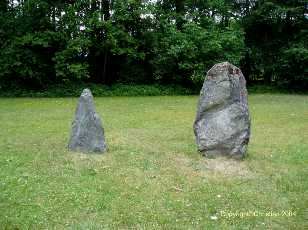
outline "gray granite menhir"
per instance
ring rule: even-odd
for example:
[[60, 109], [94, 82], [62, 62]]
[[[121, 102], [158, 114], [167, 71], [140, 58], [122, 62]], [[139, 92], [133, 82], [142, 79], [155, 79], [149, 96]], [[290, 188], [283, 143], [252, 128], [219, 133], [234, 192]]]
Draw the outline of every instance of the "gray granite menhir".
[[200, 94], [195, 121], [193, 126], [198, 150], [206, 156], [210, 157], [214, 157], [222, 155], [229, 156], [236, 158], [241, 158], [245, 156], [250, 136], [250, 119], [247, 98], [246, 81], [240, 69], [233, 65], [227, 62], [223, 62], [213, 66], [208, 72], [202, 88]]
[[75, 114], [75, 118], [72, 124], [72, 128], [71, 135], [68, 146], [69, 150], [74, 151], [88, 153], [94, 152], [101, 153], [106, 152], [107, 148], [104, 135], [104, 131], [101, 120], [95, 110], [92, 93], [89, 89], [84, 89], [79, 99], [79, 102]]

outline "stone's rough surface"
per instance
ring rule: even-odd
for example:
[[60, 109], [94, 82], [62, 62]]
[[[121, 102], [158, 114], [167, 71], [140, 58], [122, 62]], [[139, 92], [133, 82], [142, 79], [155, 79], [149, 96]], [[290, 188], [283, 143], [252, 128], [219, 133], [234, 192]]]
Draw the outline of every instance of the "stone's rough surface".
[[214, 157], [218, 155], [225, 155], [237, 158], [242, 158], [245, 154], [250, 135], [250, 118], [248, 109], [246, 83], [245, 79], [240, 69], [227, 62], [214, 65], [208, 72], [202, 88], [200, 94], [196, 117], [194, 124], [194, 131], [198, 148], [203, 154], [210, 157]]
[[104, 132], [101, 121], [95, 110], [92, 93], [89, 89], [84, 89], [79, 99], [78, 107], [77, 107], [75, 115], [75, 119], [72, 124], [72, 130], [71, 135], [68, 146], [70, 151], [91, 152], [103, 152], [107, 149], [104, 136]]

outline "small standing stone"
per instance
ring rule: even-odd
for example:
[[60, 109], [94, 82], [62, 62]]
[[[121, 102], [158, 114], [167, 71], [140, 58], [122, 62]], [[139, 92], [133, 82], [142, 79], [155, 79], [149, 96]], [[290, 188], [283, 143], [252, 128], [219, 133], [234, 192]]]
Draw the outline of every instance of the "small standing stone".
[[247, 99], [246, 81], [240, 69], [233, 65], [227, 62], [223, 62], [215, 65], [209, 70], [200, 93], [200, 95], [196, 117], [194, 124], [194, 132], [196, 137], [196, 141], [199, 151], [205, 155], [210, 157], [214, 157], [218, 155], [225, 155], [237, 158], [241, 158], [245, 155], [250, 136], [250, 120]]
[[69, 150], [73, 151], [88, 152], [96, 152], [101, 153], [106, 151], [107, 147], [105, 142], [104, 131], [101, 120], [95, 110], [92, 93], [89, 89], [84, 89], [79, 99], [78, 106], [75, 113], [75, 119], [72, 124], [72, 130], [71, 135], [68, 146]]

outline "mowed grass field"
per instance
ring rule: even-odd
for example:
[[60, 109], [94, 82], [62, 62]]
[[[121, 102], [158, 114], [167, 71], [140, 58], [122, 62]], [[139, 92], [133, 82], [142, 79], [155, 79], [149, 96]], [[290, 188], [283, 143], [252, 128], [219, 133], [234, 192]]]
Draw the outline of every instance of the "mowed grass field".
[[134, 97], [117, 97], [95, 98], [96, 109], [103, 121], [109, 151], [101, 155], [90, 155], [68, 152], [67, 147], [71, 126], [78, 98], [52, 99], [0, 99], [0, 229], [308, 229], [308, 96], [259, 94], [248, 96], [252, 122], [252, 133], [247, 157], [242, 161], [235, 161], [228, 159], [206, 159], [197, 152], [192, 128], [198, 97], [194, 96]]

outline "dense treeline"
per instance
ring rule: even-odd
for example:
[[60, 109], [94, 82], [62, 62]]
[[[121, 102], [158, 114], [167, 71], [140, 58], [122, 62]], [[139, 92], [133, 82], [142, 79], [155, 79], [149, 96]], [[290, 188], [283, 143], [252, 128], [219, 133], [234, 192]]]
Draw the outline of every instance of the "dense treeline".
[[203, 80], [205, 73], [215, 62], [228, 61], [241, 67], [249, 83], [262, 82], [269, 84], [277, 84], [301, 90], [308, 88], [308, 49], [307, 45], [308, 23], [305, 1], [297, 0], [130, 0], [0, 0], [0, 86], [13, 87], [20, 86], [39, 89], [46, 88], [50, 85], [81, 81], [111, 85], [115, 83], [160, 84], [177, 84], [190, 87], [199, 86]]

